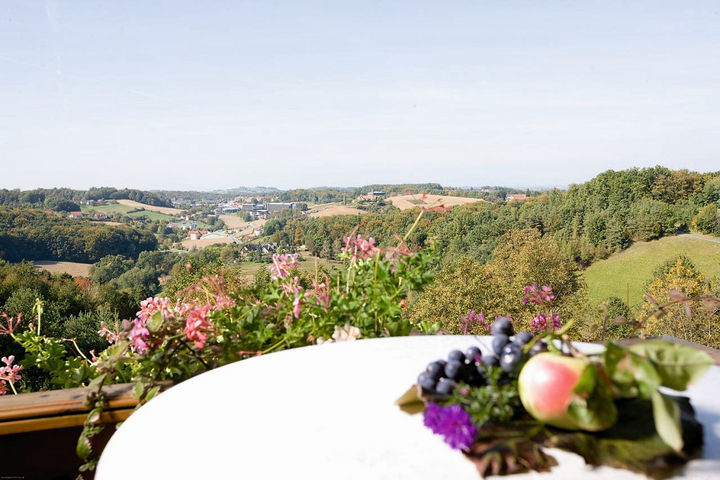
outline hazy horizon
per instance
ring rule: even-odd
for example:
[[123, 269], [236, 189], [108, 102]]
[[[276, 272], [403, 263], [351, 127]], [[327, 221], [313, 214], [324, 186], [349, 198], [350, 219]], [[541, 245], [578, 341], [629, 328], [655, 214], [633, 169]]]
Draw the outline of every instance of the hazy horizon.
[[0, 189], [109, 186], [154, 190], [222, 190], [244, 185], [270, 185], [279, 189], [431, 182], [451, 186], [565, 186], [586, 181], [603, 171], [660, 165], [706, 172], [720, 169], [720, 4], [709, 1], [671, 2], [464, 2], [336, 2], [322, 1], [259, 3], [220, 1], [207, 4], [182, 0], [145, 2], [10, 0], [0, 10], [0, 148]]

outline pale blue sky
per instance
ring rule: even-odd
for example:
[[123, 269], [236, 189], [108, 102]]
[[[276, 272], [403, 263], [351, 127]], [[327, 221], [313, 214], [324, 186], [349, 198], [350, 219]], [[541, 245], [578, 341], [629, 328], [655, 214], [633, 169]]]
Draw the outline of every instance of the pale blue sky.
[[212, 189], [260, 185], [281, 187], [350, 186], [372, 183], [435, 182], [456, 186], [496, 184], [516, 186], [561, 185], [584, 181], [607, 169], [660, 165], [704, 171], [720, 170], [720, 1], [633, 2], [467, 1], [306, 1], [0, 0], [0, 188], [115, 186], [148, 189]]

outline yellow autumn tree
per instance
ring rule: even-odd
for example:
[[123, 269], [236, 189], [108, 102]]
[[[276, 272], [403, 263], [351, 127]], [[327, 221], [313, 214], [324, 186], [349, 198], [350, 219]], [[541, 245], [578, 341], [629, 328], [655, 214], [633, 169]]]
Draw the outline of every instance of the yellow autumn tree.
[[[649, 336], [656, 336], [667, 335], [717, 348], [720, 344], [720, 311], [710, 312], [705, 309], [700, 301], [686, 303], [692, 315], [688, 316], [686, 304], [680, 303], [665, 308], [665, 314], [653, 316], [648, 319], [646, 325]], [[645, 290], [646, 295], [650, 295], [657, 305], [663, 305], [678, 299], [680, 291], [685, 297], [696, 297], [704, 295], [718, 295], [717, 286], [708, 281], [696, 268], [690, 259], [682, 254], [666, 262], [658, 267], [653, 274], [654, 278], [650, 281]], [[642, 307], [641, 317], [645, 317], [657, 309], [650, 300], [646, 300]]]
[[[530, 331], [530, 321], [540, 312], [556, 312], [566, 321], [573, 319], [582, 324], [587, 302], [585, 285], [575, 263], [559, 246], [556, 240], [549, 236], [541, 236], [536, 229], [511, 230], [502, 237], [490, 263], [486, 264], [467, 258], [444, 270], [437, 276], [434, 284], [428, 287], [411, 307], [410, 317], [416, 322], [422, 321], [439, 322], [451, 333], [463, 333], [463, 325], [460, 318], [472, 311], [484, 314], [489, 324], [498, 316], [512, 316], [516, 331]], [[555, 300], [544, 306], [523, 305], [524, 286], [535, 284], [552, 286]], [[582, 332], [579, 325], [573, 332]], [[470, 333], [483, 333], [478, 330]]]

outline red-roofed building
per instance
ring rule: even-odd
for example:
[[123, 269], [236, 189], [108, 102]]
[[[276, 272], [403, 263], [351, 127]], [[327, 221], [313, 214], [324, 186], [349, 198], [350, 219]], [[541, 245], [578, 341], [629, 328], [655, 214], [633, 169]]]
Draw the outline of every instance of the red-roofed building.
[[83, 216], [82, 212], [78, 211], [74, 211], [76, 212], [70, 212], [69, 215], [70, 218], [83, 218]]

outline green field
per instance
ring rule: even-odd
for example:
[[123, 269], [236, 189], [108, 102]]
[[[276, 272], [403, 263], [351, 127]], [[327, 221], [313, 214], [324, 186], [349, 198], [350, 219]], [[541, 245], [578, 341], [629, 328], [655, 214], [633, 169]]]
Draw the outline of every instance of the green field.
[[146, 210], [138, 211], [126, 214], [129, 217], [135, 218], [145, 216], [152, 220], [156, 220], [169, 222], [178, 220], [177, 218], [169, 215], [157, 212]]
[[96, 205], [92, 206], [88, 205], [82, 205], [81, 210], [84, 215], [89, 214], [93, 212], [101, 212], [105, 213], [109, 215], [116, 213], [126, 214], [131, 211], [135, 210], [134, 208], [127, 206], [119, 204], [108, 204], [106, 205]]
[[136, 217], [146, 216], [151, 220], [167, 221], [168, 222], [178, 220], [175, 217], [162, 213], [146, 210], [142, 210], [138, 211], [135, 207], [119, 204], [108, 204], [104, 205], [96, 205], [92, 206], [86, 205], [81, 205], [81, 210], [84, 215], [88, 215], [94, 212], [102, 212], [111, 215], [115, 213], [119, 213], [131, 217], [138, 218]]
[[[253, 274], [261, 268], [267, 268], [271, 264], [252, 262], [243, 262], [240, 264], [243, 272], [249, 274]], [[304, 255], [300, 265], [299, 269], [303, 271], [315, 271], [315, 263], [316, 257], [313, 257]], [[318, 267], [323, 266], [330, 271], [342, 267], [342, 262], [318, 258], [317, 259], [317, 263]]]
[[642, 302], [643, 287], [651, 278], [653, 270], [661, 263], [679, 254], [683, 254], [689, 257], [701, 273], [707, 277], [717, 277], [720, 272], [720, 243], [713, 243], [686, 236], [675, 236], [649, 242], [639, 242], [622, 252], [613, 255], [607, 259], [599, 261], [590, 266], [584, 273], [588, 288], [590, 301], [599, 302], [611, 296], [617, 296], [625, 301], [629, 291], [630, 306]]

